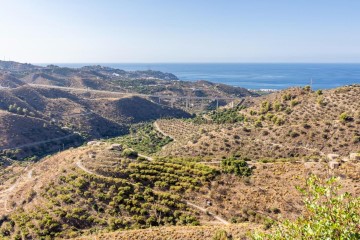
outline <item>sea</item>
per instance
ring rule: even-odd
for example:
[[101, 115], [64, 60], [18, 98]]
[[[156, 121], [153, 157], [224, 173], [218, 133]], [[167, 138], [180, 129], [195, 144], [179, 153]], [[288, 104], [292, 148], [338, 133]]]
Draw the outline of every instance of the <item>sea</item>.
[[216, 83], [221, 83], [256, 90], [262, 89], [271, 90], [279, 90], [291, 87], [311, 85], [313, 89], [328, 89], [346, 85], [356, 84], [360, 84], [360, 64], [330, 64], [308, 63], [295, 64], [285, 63], [227, 63], [116, 63], [82, 64], [55, 64], [66, 67], [79, 67], [87, 65], [99, 65], [122, 69], [127, 71], [144, 70], [156, 70], [175, 74], [180, 80], [189, 81], [205, 80]]

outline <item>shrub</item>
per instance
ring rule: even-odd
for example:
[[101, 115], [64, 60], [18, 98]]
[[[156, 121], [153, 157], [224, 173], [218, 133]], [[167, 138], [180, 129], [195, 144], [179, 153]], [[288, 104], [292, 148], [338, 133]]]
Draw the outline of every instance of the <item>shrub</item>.
[[317, 103], [321, 106], [325, 106], [326, 104], [325, 100], [324, 102], [324, 97], [323, 96], [319, 96], [317, 99]]
[[274, 107], [275, 111], [281, 111], [282, 110], [282, 106], [279, 102], [275, 102]]
[[262, 102], [261, 107], [261, 113], [264, 113], [262, 114], [269, 112], [272, 108], [271, 103], [267, 101], [263, 101], [265, 102]]
[[345, 112], [344, 111], [341, 115], [340, 113], [339, 120], [342, 122], [348, 122], [353, 120], [354, 119]]
[[319, 95], [319, 96], [323, 94], [323, 91], [319, 89], [319, 90], [316, 91], [316, 94]]
[[252, 172], [247, 163], [245, 160], [238, 160], [234, 158], [229, 158], [221, 161], [221, 167], [222, 171], [226, 173], [230, 173], [234, 174], [238, 176], [250, 176]]
[[275, 118], [277, 119], [273, 119], [274, 123], [279, 126], [283, 125], [285, 122], [286, 121], [282, 118]]
[[275, 115], [271, 113], [267, 113], [266, 116], [267, 119], [270, 120], [275, 116]]
[[137, 152], [132, 150], [133, 149], [124, 149], [122, 153], [122, 156], [130, 158], [136, 158], [138, 157], [138, 153]]
[[216, 231], [215, 235], [213, 236], [212, 240], [229, 240], [232, 238], [228, 237], [228, 235], [226, 231], [221, 229], [221, 230]]
[[288, 101], [292, 99], [292, 95], [289, 93], [287, 94], [282, 95], [282, 99], [285, 101]]
[[263, 137], [264, 136], [270, 135], [269, 134], [269, 132], [265, 130], [262, 132]]
[[261, 120], [257, 120], [255, 123], [255, 127], [261, 128], [262, 127], [262, 123]]
[[290, 135], [292, 138], [296, 138], [296, 137], [300, 136], [300, 134], [296, 132], [291, 132]]
[[[214, 123], [222, 124], [225, 123], [233, 123], [240, 122], [244, 121], [245, 118], [244, 115], [239, 113], [240, 110], [243, 109], [241, 106], [239, 107], [230, 109], [226, 109], [214, 111], [210, 113], [209, 114], [209, 115]], [[256, 114], [256, 112], [254, 113], [253, 111], [253, 114]]]
[[304, 86], [303, 90], [304, 88], [304, 90], [309, 92], [310, 90], [311, 92], [311, 86], [307, 85], [308, 86]]
[[293, 107], [299, 104], [300, 103], [296, 100], [292, 100], [291, 103], [290, 103], [292, 107]]
[[287, 107], [289, 108], [286, 108], [285, 113], [287, 114], [291, 114], [292, 112], [291, 108]]
[[294, 221], [285, 220], [276, 224], [276, 228], [273, 232], [268, 234], [262, 233], [255, 233], [252, 237], [257, 240], [266, 239], [347, 239], [351, 240], [360, 239], [360, 230], [359, 226], [360, 218], [360, 197], [353, 197], [350, 193], [339, 194], [339, 185], [336, 184], [336, 179], [333, 177], [327, 180], [323, 180], [316, 176], [311, 176], [307, 181], [306, 188], [298, 190], [304, 195], [305, 214]]

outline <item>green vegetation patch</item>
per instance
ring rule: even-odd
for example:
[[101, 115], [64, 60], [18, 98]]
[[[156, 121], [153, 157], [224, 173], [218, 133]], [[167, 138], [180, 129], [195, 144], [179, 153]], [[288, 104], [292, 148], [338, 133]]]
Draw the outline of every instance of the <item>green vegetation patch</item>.
[[165, 191], [172, 190], [170, 191], [180, 192], [198, 190], [202, 186], [214, 178], [219, 173], [212, 168], [202, 164], [177, 158], [163, 158], [150, 162], [146, 161], [139, 163], [132, 163], [128, 166], [132, 173], [128, 176], [133, 180], [149, 186], [158, 188]]
[[170, 137], [162, 135], [162, 134], [155, 130], [152, 123], [148, 123], [146, 124], [135, 125], [130, 128], [130, 134], [120, 137], [111, 139], [108, 141], [121, 144], [129, 148], [131, 148], [139, 152], [147, 154], [152, 154], [160, 151], [162, 147], [173, 141]]
[[[200, 223], [188, 207], [182, 197], [183, 193], [199, 190], [201, 186], [208, 184], [219, 172], [208, 166], [189, 160], [175, 158], [171, 159], [158, 159], [151, 161], [140, 158], [136, 160], [131, 158], [125, 158], [113, 162], [118, 165], [96, 169], [96, 174], [89, 174], [79, 170], [61, 175], [58, 179], [47, 186], [41, 194], [47, 201], [38, 209], [31, 211], [18, 210], [2, 222], [0, 229], [0, 237], [9, 237], [20, 236], [25, 239], [69, 238], [100, 231], [113, 231], [119, 229], [135, 229], [166, 225], [196, 225]], [[88, 162], [83, 165], [92, 164]]]
[[[242, 122], [245, 120], [245, 116], [239, 112], [246, 107], [243, 106], [238, 106], [234, 108], [221, 109], [215, 110], [208, 113], [208, 117], [209, 117], [211, 122], [218, 124]], [[197, 124], [201, 124], [209, 122], [208, 121], [208, 120], [201, 116], [196, 116], [195, 118], [191, 119], [191, 121]]]
[[226, 109], [222, 109], [217, 111], [210, 112], [209, 117], [211, 118], [213, 122], [218, 124], [231, 123], [241, 122], [244, 121], [245, 118], [243, 114], [239, 113], [240, 110], [244, 108], [240, 106], [240, 107]]
[[132, 229], [163, 225], [199, 225], [198, 221], [188, 210], [186, 205], [179, 194], [156, 191], [140, 183], [134, 184], [125, 179], [108, 178], [85, 174], [70, 174], [59, 177], [58, 182], [52, 184], [45, 189], [43, 195], [48, 201], [44, 209], [40, 209], [30, 212], [18, 212], [10, 216], [9, 221], [10, 225], [3, 223], [1, 232], [3, 237], [14, 235], [16, 232], [27, 239], [44, 239], [48, 237], [58, 237], [62, 238], [78, 236], [87, 232], [93, 232], [105, 230], [113, 231], [119, 229]]
[[224, 173], [229, 173], [234, 174], [238, 176], [250, 176], [252, 173], [252, 171], [245, 160], [240, 160], [233, 157], [229, 158], [228, 158], [221, 161], [221, 168]]
[[303, 216], [293, 221], [287, 220], [277, 222], [271, 233], [256, 233], [251, 237], [256, 240], [269, 239], [347, 239], [351, 240], [360, 239], [360, 231], [359, 227], [360, 219], [360, 197], [355, 197], [348, 193], [339, 194], [339, 186], [334, 177], [329, 179], [321, 179], [315, 176], [311, 176], [307, 181], [306, 187], [298, 190], [304, 195], [305, 212]]

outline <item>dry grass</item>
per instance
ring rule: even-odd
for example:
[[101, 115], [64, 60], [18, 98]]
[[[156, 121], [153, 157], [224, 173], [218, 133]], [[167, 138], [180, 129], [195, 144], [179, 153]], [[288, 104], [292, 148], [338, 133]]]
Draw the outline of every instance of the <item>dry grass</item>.
[[228, 226], [210, 225], [194, 227], [185, 226], [167, 227], [160, 227], [142, 230], [135, 230], [123, 231], [111, 233], [104, 233], [96, 235], [92, 235], [76, 238], [78, 240], [101, 240], [113, 240], [117, 239], [126, 240], [160, 240], [171, 239], [192, 240], [196, 240], [201, 239], [208, 240], [212, 239], [216, 232], [220, 230], [225, 230], [227, 234], [235, 239], [242, 239], [246, 238], [249, 234], [259, 228], [261, 226], [254, 224], [234, 224]]

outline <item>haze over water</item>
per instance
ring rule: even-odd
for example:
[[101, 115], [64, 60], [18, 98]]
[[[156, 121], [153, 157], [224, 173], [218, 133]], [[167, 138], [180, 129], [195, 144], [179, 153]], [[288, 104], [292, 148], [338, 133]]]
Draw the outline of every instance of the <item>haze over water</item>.
[[[179, 79], [189, 81], [204, 80], [252, 89], [284, 89], [289, 87], [310, 85], [312, 79], [314, 89], [327, 89], [352, 84], [360, 84], [360, 64], [312, 64], [308, 63], [300, 64], [265, 64], [223, 63], [193, 63], [189, 64], [185, 63], [117, 63], [105, 64], [101, 63], [100, 65], [131, 71], [138, 70], [157, 70], [165, 72], [169, 72], [175, 74]], [[57, 64], [61, 66], [74, 67], [80, 67], [86, 65], [94, 65], [92, 64]]]

